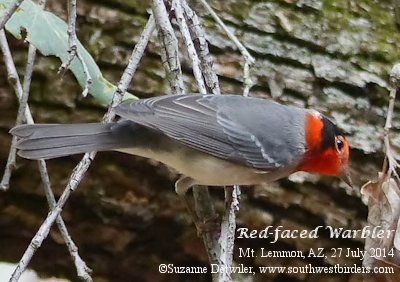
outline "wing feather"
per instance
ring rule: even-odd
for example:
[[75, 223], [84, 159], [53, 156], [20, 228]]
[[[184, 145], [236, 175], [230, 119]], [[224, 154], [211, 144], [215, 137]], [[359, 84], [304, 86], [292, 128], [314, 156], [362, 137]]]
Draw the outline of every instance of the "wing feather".
[[[172, 138], [190, 147], [217, 157], [240, 163], [244, 165], [263, 170], [274, 170], [294, 161], [286, 156], [298, 157], [304, 150], [304, 132], [294, 135], [288, 130], [275, 129], [273, 124], [279, 121], [285, 123], [284, 128], [289, 128], [293, 122], [296, 129], [300, 127], [298, 123], [305, 122], [298, 118], [304, 116], [305, 110], [293, 107], [285, 106], [264, 99], [250, 98], [245, 98], [241, 96], [229, 95], [216, 96], [212, 95], [170, 95], [130, 102], [125, 102], [114, 108], [115, 113], [126, 119], [160, 131]], [[293, 152], [282, 152], [282, 158], [277, 150], [286, 148], [285, 146]], [[292, 144], [282, 144], [282, 138], [292, 140]]]

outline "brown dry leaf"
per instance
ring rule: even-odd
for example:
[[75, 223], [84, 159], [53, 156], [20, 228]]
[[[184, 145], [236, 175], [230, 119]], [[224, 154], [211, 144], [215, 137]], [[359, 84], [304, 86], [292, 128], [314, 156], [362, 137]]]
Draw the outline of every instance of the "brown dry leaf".
[[[369, 274], [364, 281], [400, 281], [400, 224], [400, 191], [394, 179], [390, 178], [388, 180], [387, 175], [380, 174], [378, 181], [374, 182], [370, 181], [362, 187], [362, 193], [368, 197], [368, 206], [369, 210], [368, 217], [368, 223], [371, 230], [376, 230], [375, 235], [373, 231], [366, 239], [365, 246], [366, 255], [362, 266], [371, 268], [378, 267], [389, 267], [381, 270], [386, 273], [376, 274]], [[376, 236], [381, 232], [381, 236]]]

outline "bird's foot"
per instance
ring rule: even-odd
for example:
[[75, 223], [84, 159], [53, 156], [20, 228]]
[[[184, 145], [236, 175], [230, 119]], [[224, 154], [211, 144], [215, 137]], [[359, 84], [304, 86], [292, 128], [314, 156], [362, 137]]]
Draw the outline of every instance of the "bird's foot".
[[196, 227], [198, 236], [200, 237], [205, 233], [216, 231], [220, 231], [220, 218], [216, 213], [213, 217], [201, 220], [199, 218], [196, 213], [190, 200], [188, 195], [186, 194], [189, 189], [194, 185], [195, 185], [195, 181], [189, 177], [184, 176], [176, 181], [175, 186], [175, 190], [177, 194], [181, 197], [184, 202], [189, 213]]
[[220, 233], [220, 216], [217, 214], [216, 213], [213, 217], [202, 220], [196, 219], [198, 220], [194, 221], [197, 231], [197, 235], [200, 237], [204, 235], [206, 233], [212, 232], [216, 232]]

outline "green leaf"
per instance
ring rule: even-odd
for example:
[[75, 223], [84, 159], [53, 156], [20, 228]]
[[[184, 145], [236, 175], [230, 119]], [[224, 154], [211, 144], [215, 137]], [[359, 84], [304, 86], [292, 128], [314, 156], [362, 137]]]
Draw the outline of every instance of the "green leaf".
[[[38, 49], [43, 55], [48, 56], [54, 55], [60, 58], [63, 63], [67, 61], [69, 57], [69, 48], [67, 30], [68, 26], [63, 20], [51, 13], [44, 11], [37, 5], [30, 0], [25, 0], [6, 24], [6, 30], [18, 39], [22, 39], [21, 30], [26, 31], [26, 40]], [[90, 54], [86, 50], [78, 40], [77, 45], [79, 53], [86, 64], [92, 79], [92, 84], [89, 93], [103, 102], [109, 104], [116, 89], [116, 87], [104, 78], [99, 68]], [[82, 87], [85, 85], [85, 77], [82, 65], [78, 59], [74, 58], [69, 67]], [[13, 0], [0, 0], [0, 19], [6, 10]], [[125, 93], [124, 99], [137, 99], [137, 97], [129, 93]]]

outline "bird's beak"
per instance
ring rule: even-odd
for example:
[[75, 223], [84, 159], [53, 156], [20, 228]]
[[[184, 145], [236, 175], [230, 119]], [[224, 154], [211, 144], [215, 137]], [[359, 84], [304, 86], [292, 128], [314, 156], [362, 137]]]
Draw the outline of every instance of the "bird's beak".
[[342, 167], [341, 171], [340, 178], [351, 187], [353, 188], [353, 185], [350, 173], [348, 167]]

